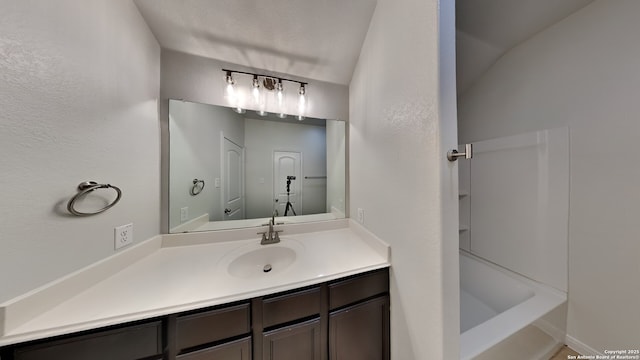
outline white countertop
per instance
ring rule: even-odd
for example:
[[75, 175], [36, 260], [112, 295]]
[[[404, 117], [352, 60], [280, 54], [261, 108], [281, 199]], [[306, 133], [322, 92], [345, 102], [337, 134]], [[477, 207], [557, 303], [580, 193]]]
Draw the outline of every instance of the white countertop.
[[246, 299], [314, 284], [389, 266], [389, 247], [355, 222], [346, 219], [308, 224], [283, 225], [282, 242], [292, 241], [301, 249], [295, 262], [288, 268], [254, 277], [240, 278], [231, 275], [225, 270], [230, 258], [240, 247], [253, 247], [259, 243], [256, 228], [230, 231], [157, 236], [89, 267], [27, 294], [0, 305], [0, 346], [179, 312]]

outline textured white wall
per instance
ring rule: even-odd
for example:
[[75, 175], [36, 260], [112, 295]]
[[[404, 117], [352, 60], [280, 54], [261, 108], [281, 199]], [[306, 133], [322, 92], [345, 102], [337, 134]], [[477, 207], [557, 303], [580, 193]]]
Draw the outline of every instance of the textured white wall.
[[[215, 188], [215, 178], [221, 178], [221, 140], [220, 133], [224, 131], [224, 136], [240, 146], [244, 146], [244, 117], [229, 109], [212, 105], [170, 100], [170, 144], [171, 148], [170, 161], [170, 229], [207, 213], [211, 221], [218, 221], [224, 219], [221, 205], [222, 197], [222, 188]], [[190, 193], [195, 178], [205, 181], [205, 186], [201, 193], [194, 197]], [[184, 206], [188, 208], [188, 219], [181, 222], [181, 210]]]
[[[293, 151], [302, 153], [302, 177], [311, 176], [326, 175], [326, 128], [319, 126], [285, 123], [245, 118], [245, 159], [246, 177], [246, 210], [247, 218], [262, 218], [271, 217], [273, 210], [273, 155], [274, 151]], [[295, 206], [294, 209], [298, 215], [324, 213], [326, 208], [326, 181], [322, 180], [302, 179], [296, 179], [302, 187], [302, 206]], [[264, 183], [259, 182], [262, 177]]]
[[633, 0], [598, 0], [513, 49], [503, 57], [472, 87], [461, 97], [459, 110], [461, 143], [568, 125], [570, 132], [569, 303], [568, 340], [585, 352], [637, 348], [640, 297], [638, 256], [640, 249], [637, 233], [640, 174], [634, 148], [640, 133], [638, 94], [640, 90], [640, 49], [637, 45], [637, 35], [640, 31], [640, 2]]
[[454, 1], [379, 0], [350, 87], [350, 216], [355, 219], [358, 207], [364, 209], [364, 225], [392, 246], [391, 297], [391, 346], [393, 359], [458, 359], [459, 323], [457, 213], [457, 168], [445, 159], [446, 148], [456, 145], [455, 94], [455, 56]]
[[[76, 0], [42, 1], [0, 1], [0, 153], [0, 200], [0, 303], [114, 253], [114, 227], [133, 222], [136, 243], [159, 233], [160, 182], [159, 133], [156, 101], [159, 95], [160, 48], [132, 2], [105, 0], [86, 1]], [[77, 185], [88, 179], [120, 186], [124, 197], [117, 206], [100, 215], [81, 218], [66, 214], [66, 203], [76, 192]]]

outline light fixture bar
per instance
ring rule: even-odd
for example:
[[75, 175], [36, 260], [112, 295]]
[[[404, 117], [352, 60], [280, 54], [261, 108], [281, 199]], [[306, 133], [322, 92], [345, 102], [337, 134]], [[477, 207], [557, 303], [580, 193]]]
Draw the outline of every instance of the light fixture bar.
[[254, 76], [254, 78], [259, 76], [260, 77], [270, 78], [279, 80], [292, 82], [297, 83], [301, 85], [301, 87], [308, 85], [308, 84], [309, 83], [296, 80], [289, 79], [277, 76], [262, 74], [248, 72], [233, 70], [225, 69], [221, 70], [227, 74], [227, 76], [231, 76], [231, 74], [236, 73]]

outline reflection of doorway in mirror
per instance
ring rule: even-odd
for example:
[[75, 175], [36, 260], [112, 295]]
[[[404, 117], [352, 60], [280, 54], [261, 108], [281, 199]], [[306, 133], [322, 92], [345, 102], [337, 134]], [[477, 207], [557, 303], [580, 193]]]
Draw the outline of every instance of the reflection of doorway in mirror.
[[[284, 216], [287, 211], [287, 216], [291, 216], [295, 213], [302, 216], [302, 188], [301, 184], [302, 180], [301, 168], [302, 156], [301, 152], [283, 151], [274, 151], [274, 167], [273, 171], [274, 175], [274, 204], [273, 208], [277, 211], [278, 216]], [[287, 196], [287, 176], [295, 176], [295, 180], [291, 180], [289, 196]], [[286, 208], [288, 200], [295, 211], [293, 211], [289, 207], [288, 212]]]
[[244, 203], [244, 148], [236, 144], [232, 141], [222, 135], [222, 151], [221, 168], [222, 178], [223, 220], [240, 220], [245, 218]]

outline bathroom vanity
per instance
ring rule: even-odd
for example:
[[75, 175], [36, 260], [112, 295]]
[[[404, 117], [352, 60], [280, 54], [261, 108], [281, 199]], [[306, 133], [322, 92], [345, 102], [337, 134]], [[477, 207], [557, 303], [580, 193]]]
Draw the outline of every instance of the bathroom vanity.
[[[106, 278], [84, 288], [70, 279], [51, 285], [13, 303], [3, 304], [5, 333], [0, 338], [0, 359], [5, 360], [37, 360], [42, 359], [91, 360], [145, 359], [216, 360], [389, 359], [389, 292], [388, 247], [356, 224], [346, 220], [335, 223], [290, 226], [282, 244], [260, 246], [257, 239], [209, 242], [213, 234], [170, 235], [151, 241], [160, 242], [160, 247]], [[276, 255], [273, 272], [259, 274], [236, 272], [230, 259], [243, 259], [248, 254], [260, 264], [264, 249], [274, 249], [278, 255], [277, 246], [296, 250], [295, 261], [280, 273]], [[35, 304], [56, 297], [56, 287], [69, 288], [76, 286], [78, 292], [59, 304], [53, 304], [41, 314], [28, 318], [19, 302]], [[76, 276], [92, 279], [91, 268]], [[245, 236], [238, 231], [214, 236]], [[336, 229], [316, 231], [325, 225]], [[21, 317], [23, 324], [10, 322]]]
[[30, 360], [59, 359], [74, 360], [97, 359], [113, 360], [117, 359], [244, 360], [276, 360], [327, 359], [328, 353], [331, 359], [389, 359], [389, 317], [388, 272], [387, 268], [320, 284], [243, 301], [100, 329], [6, 347], [2, 360]]

